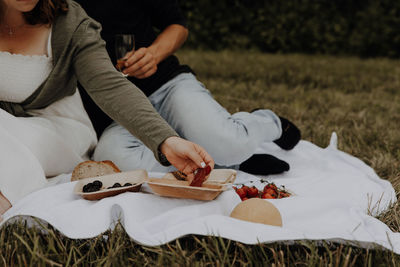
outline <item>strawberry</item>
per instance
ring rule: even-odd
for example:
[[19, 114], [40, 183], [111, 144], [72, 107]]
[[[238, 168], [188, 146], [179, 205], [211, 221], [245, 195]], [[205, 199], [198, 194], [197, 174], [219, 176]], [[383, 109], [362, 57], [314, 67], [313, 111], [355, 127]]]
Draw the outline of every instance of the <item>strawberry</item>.
[[290, 193], [282, 191], [279, 193], [281, 199], [282, 198], [289, 197], [290, 195]]
[[261, 197], [263, 199], [275, 199], [276, 197], [277, 196], [266, 193], [263, 193]]
[[238, 188], [236, 192], [239, 196], [242, 200], [243, 198], [247, 197], [247, 193], [243, 188], [242, 186], [242, 188]]
[[254, 185], [253, 187], [249, 187], [247, 191], [247, 197], [250, 198], [258, 197], [259, 196], [259, 192], [257, 188]]
[[278, 193], [276, 191], [271, 188], [266, 188], [268, 189], [264, 189], [263, 193], [266, 193], [272, 195]]
[[264, 190], [268, 189], [269, 188], [270, 188], [276, 191], [277, 190], [278, 190], [277, 186], [273, 183], [267, 183], [269, 184], [265, 185]]
[[208, 165], [204, 168], [200, 168], [195, 171], [195, 176], [193, 180], [190, 185], [191, 186], [196, 186], [201, 187], [203, 183], [206, 179], [208, 175], [209, 175], [211, 171], [211, 167]]
[[246, 196], [248, 194], [249, 188], [248, 186], [244, 185], [243, 184], [242, 189], [246, 192]]

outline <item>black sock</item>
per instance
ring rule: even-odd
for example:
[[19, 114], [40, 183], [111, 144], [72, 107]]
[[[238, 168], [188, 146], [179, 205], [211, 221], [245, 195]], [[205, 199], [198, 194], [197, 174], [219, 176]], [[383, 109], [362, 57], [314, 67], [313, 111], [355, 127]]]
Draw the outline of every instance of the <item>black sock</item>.
[[282, 130], [282, 134], [280, 138], [274, 141], [277, 145], [281, 147], [282, 149], [289, 150], [293, 149], [297, 144], [301, 138], [301, 133], [299, 129], [291, 122], [285, 118], [281, 117], [279, 117], [281, 121]]
[[290, 167], [288, 163], [273, 156], [268, 154], [255, 154], [239, 165], [239, 170], [249, 173], [261, 175], [266, 175], [283, 173], [284, 171], [288, 171]]

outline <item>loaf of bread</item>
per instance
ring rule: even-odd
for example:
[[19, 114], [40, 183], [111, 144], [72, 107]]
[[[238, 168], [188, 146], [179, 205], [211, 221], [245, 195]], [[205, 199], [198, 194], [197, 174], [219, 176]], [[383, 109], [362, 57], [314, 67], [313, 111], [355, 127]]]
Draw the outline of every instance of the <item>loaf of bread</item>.
[[88, 160], [90, 161], [86, 161], [82, 162], [75, 167], [72, 173], [71, 177], [71, 181], [75, 181], [81, 179], [93, 177], [101, 176], [109, 174], [121, 172], [119, 168], [111, 161], [110, 160], [102, 161], [96, 161]]

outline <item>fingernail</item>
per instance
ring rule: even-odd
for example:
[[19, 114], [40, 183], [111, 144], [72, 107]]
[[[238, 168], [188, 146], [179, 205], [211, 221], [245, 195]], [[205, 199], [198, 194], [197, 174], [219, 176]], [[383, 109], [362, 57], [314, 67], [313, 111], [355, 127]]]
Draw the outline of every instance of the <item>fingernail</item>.
[[201, 162], [201, 167], [204, 168], [206, 167], [206, 164], [203, 162]]

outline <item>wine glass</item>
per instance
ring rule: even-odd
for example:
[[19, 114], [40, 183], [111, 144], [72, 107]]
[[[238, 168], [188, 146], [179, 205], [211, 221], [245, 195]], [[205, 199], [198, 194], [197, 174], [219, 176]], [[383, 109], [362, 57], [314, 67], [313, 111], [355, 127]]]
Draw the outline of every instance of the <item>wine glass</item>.
[[[115, 36], [115, 54], [117, 61], [116, 67], [121, 73], [124, 68], [124, 65], [127, 59], [126, 55], [130, 52], [133, 52], [135, 48], [135, 39], [133, 34], [118, 34], [116, 35]], [[125, 74], [121, 74], [126, 77], [129, 75]]]

